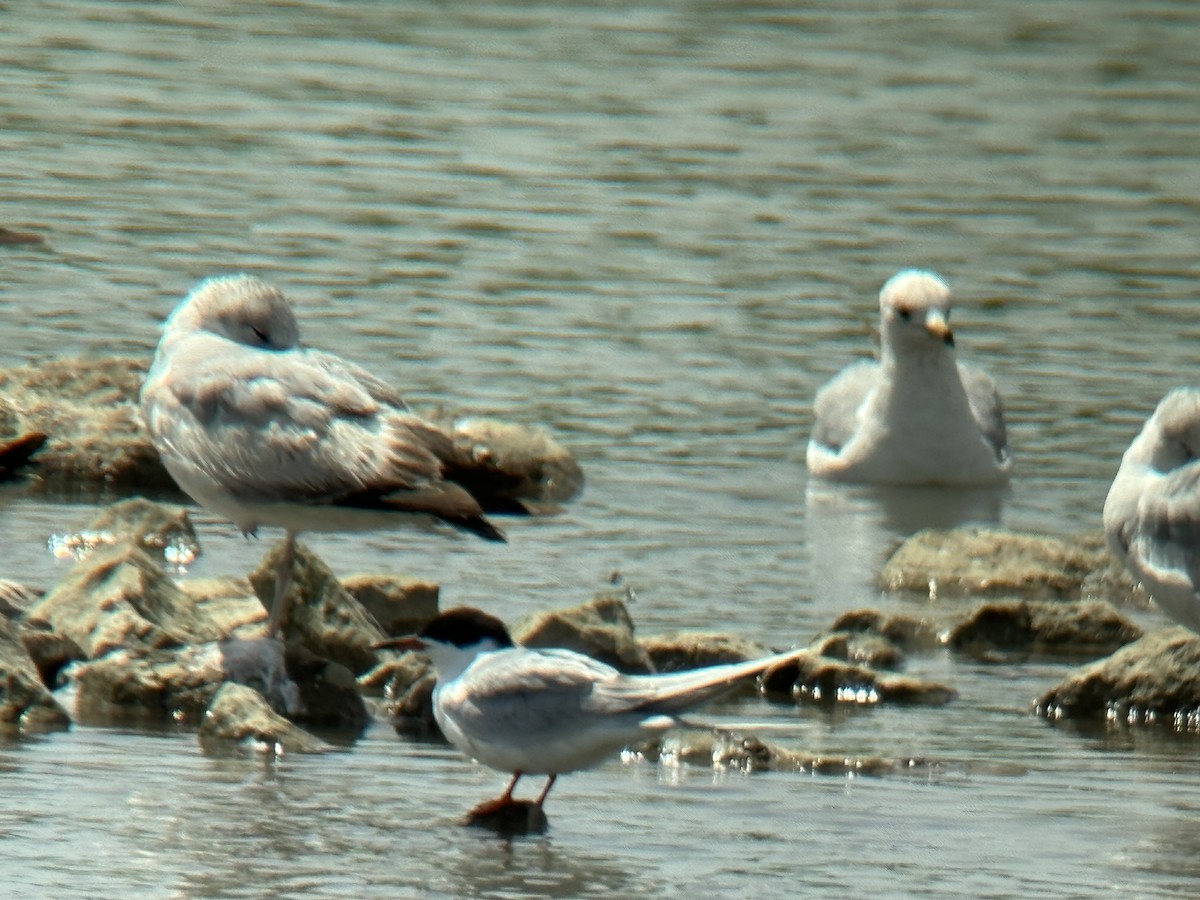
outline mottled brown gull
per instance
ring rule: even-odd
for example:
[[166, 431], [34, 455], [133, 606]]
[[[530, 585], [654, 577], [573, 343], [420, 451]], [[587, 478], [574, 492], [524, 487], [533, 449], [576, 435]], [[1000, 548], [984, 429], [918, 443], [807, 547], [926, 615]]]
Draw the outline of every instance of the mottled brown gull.
[[502, 541], [504, 536], [484, 515], [485, 502], [475, 478], [469, 488], [456, 482], [453, 441], [444, 430], [412, 413], [400, 396], [382, 380], [340, 357], [300, 346], [298, 323], [282, 292], [256, 277], [239, 275], [207, 279], [185, 298], [166, 321], [154, 360], [141, 391], [141, 409], [153, 442], [172, 477], [192, 499], [251, 534], [261, 525], [285, 528], [285, 550], [277, 575], [267, 634], [277, 635], [291, 577], [295, 536], [299, 531], [339, 531], [391, 527], [442, 521], [489, 540]]
[[815, 423], [806, 454], [810, 474], [828, 480], [882, 484], [981, 486], [1002, 484], [1009, 479], [1012, 466], [1001, 399], [993, 380], [982, 370], [956, 360], [949, 320], [952, 296], [945, 282], [934, 273], [905, 269], [889, 279], [880, 292], [881, 350], [879, 362], [863, 360], [845, 368], [815, 395]]
[[1165, 614], [1194, 631], [1200, 632], [1200, 441], [1200, 389], [1180, 387], [1166, 395], [1124, 454], [1104, 504], [1103, 521], [1109, 544], [1134, 577], [1141, 582]]

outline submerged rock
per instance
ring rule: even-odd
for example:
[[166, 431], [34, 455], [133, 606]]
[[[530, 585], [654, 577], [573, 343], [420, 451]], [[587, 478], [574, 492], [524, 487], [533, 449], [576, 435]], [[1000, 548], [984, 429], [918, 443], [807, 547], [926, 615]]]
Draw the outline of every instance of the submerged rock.
[[987, 529], [924, 530], [905, 541], [885, 564], [879, 576], [880, 585], [884, 590], [918, 592], [932, 599], [981, 595], [1022, 597], [1028, 599], [1077, 599], [1082, 595], [1084, 583], [1095, 584], [1095, 575], [1115, 565], [1101, 538], [1090, 536], [1068, 539]]
[[600, 593], [592, 600], [578, 606], [534, 614], [521, 619], [511, 630], [514, 640], [526, 646], [538, 648], [566, 648], [591, 656], [628, 673], [646, 673], [653, 669], [649, 654], [634, 637], [634, 626], [625, 603], [623, 592]]
[[1036, 702], [1036, 713], [1050, 719], [1087, 719], [1134, 724], [1163, 723], [1181, 730], [1200, 731], [1200, 636], [1182, 627], [1174, 627], [1151, 632], [1107, 657], [1096, 661], [1070, 674], [1056, 687], [1043, 694]]
[[69, 727], [70, 717], [45, 686], [16, 629], [4, 618], [0, 616], [0, 733], [15, 731], [31, 732], [61, 730]]
[[[327, 565], [302, 542], [295, 543], [292, 580], [281, 624], [282, 632], [289, 642], [297, 642], [318, 656], [340, 663], [356, 675], [369, 670], [377, 663], [377, 656], [371, 646], [387, 637], [378, 623], [342, 585]], [[276, 576], [283, 551], [282, 540], [263, 559], [258, 569], [249, 576], [250, 583], [265, 608], [269, 609], [274, 597]]]
[[1104, 601], [1042, 601], [1008, 600], [984, 603], [951, 630], [948, 640], [949, 646], [961, 651], [1015, 650], [1070, 656], [1106, 654], [1141, 637], [1143, 630]]
[[255, 749], [275, 755], [286, 753], [316, 753], [330, 750], [329, 745], [295, 725], [272, 710], [257, 691], [240, 684], [228, 683], [222, 685], [204, 715], [199, 731], [202, 746], [211, 751], [226, 749], [233, 744], [252, 744]]
[[490, 808], [482, 806], [469, 811], [464, 818], [463, 824], [472, 827], [483, 828], [506, 837], [544, 834], [548, 830], [549, 822], [542, 808], [533, 801], [527, 800], [515, 800], [511, 803]]
[[918, 773], [926, 777], [947, 769], [947, 765], [932, 760], [910, 757], [903, 758], [830, 756], [795, 750], [762, 740], [756, 736], [721, 730], [703, 731], [679, 728], [668, 733], [657, 746], [646, 747], [643, 754], [655, 758], [661, 763], [674, 765], [685, 763], [746, 772], [771, 771], [833, 776], [862, 775], [870, 776], [907, 775]]

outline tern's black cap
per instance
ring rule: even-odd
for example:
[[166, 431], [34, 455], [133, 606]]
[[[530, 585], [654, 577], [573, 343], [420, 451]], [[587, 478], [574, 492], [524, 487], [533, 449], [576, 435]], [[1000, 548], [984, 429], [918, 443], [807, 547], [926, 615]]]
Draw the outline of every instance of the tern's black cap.
[[419, 632], [419, 638], [449, 644], [462, 648], [469, 647], [489, 638], [500, 647], [512, 647], [513, 642], [503, 621], [474, 607], [457, 607], [441, 613], [425, 625]]

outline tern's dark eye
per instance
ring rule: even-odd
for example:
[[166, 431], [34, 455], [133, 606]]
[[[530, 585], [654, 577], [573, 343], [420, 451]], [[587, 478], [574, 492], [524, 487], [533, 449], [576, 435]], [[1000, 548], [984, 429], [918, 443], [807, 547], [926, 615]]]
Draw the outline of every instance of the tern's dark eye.
[[901, 306], [896, 309], [898, 317], [906, 322], [911, 319], [912, 312], [907, 306]]

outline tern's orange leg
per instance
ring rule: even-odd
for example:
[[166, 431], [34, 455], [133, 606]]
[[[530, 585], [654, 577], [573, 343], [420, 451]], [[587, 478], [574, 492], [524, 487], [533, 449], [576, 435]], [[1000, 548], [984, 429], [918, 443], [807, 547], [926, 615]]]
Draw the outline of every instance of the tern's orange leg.
[[546, 798], [556, 780], [557, 776], [556, 774], [550, 774], [545, 786], [535, 802], [536, 807], [540, 810], [543, 805]]

